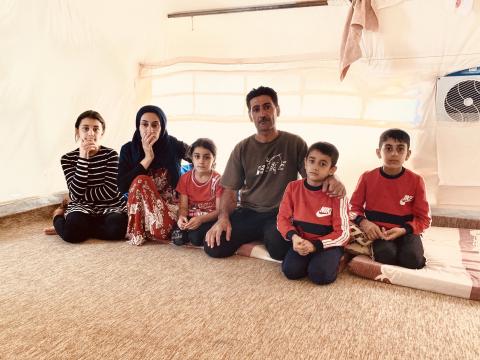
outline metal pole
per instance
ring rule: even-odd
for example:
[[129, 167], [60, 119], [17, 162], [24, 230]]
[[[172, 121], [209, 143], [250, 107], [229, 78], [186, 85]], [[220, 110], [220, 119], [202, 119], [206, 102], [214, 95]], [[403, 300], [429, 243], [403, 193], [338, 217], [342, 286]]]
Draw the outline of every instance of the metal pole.
[[231, 13], [235, 13], [257, 11], [284, 9], [297, 8], [319, 6], [328, 6], [328, 0], [321, 0], [319, 1], [301, 1], [285, 3], [269, 5], [252, 6], [217, 9], [202, 10], [190, 11], [171, 13], [166, 16], [169, 18], [188, 17], [209, 15], [213, 15]]

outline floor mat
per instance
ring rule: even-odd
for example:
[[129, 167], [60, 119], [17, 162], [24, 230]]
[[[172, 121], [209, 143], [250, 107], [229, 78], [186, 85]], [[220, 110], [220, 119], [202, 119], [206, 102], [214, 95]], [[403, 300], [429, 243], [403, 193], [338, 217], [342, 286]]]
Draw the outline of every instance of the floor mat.
[[364, 255], [357, 256], [350, 261], [348, 268], [352, 273], [362, 277], [387, 283], [398, 285], [475, 300], [480, 300], [480, 230], [436, 227], [432, 227], [424, 233], [423, 242], [427, 262], [425, 267], [417, 271], [396, 266], [381, 264]]

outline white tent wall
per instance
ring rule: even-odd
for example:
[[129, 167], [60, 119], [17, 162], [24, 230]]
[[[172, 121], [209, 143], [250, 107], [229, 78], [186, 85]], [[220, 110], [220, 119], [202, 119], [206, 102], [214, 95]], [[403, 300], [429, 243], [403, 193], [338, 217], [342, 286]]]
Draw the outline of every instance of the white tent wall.
[[131, 136], [139, 93], [135, 85], [139, 70], [139, 64], [148, 58], [163, 58], [164, 42], [164, 7], [159, 1], [142, 1], [143, 6], [134, 1], [123, 2], [99, 1], [67, 1], [63, 0], [27, 1], [3, 0], [0, 5], [0, 103], [2, 118], [0, 123], [3, 139], [1, 155], [2, 173], [2, 185], [0, 189], [0, 201], [6, 209], [1, 213], [12, 212], [12, 201], [15, 209], [20, 210], [57, 200], [48, 195], [67, 190], [59, 159], [62, 154], [75, 148], [74, 133], [74, 121], [83, 110], [94, 109], [100, 112], [106, 120], [105, 144], [116, 149]]
[[[372, 97], [388, 89], [398, 93], [413, 91], [419, 99], [418, 126], [410, 132], [414, 138], [412, 159], [408, 165], [423, 175], [427, 181], [430, 201], [436, 206], [480, 208], [480, 157], [472, 152], [451, 162], [478, 185], [465, 187], [460, 184], [444, 184], [438, 173], [438, 163], [446, 163], [436, 155], [440, 152], [447, 152], [453, 149], [471, 148], [480, 137], [476, 126], [471, 126], [470, 137], [467, 146], [464, 137], [451, 137], [449, 142], [437, 143], [437, 122], [435, 110], [435, 86], [437, 77], [459, 70], [480, 65], [480, 4], [475, 3], [472, 11], [465, 17], [454, 6], [454, 1], [443, 0], [379, 1], [371, 3], [386, 6], [376, 10], [380, 27], [378, 33], [365, 33], [362, 44], [364, 58], [353, 65], [343, 83], [338, 81], [338, 56], [341, 37], [348, 8], [348, 1], [332, 1], [329, 7], [304, 8], [285, 10], [168, 19], [167, 60], [158, 66], [190, 61], [247, 63], [303, 60], [315, 63], [318, 82], [326, 82], [332, 91], [349, 88], [368, 97]], [[361, 129], [318, 126], [317, 135], [302, 124], [298, 126], [290, 124], [281, 125], [301, 134], [308, 140], [329, 140], [337, 144], [342, 142], [339, 132], [352, 136], [350, 149], [341, 153], [341, 166], [350, 168], [343, 179], [351, 192], [361, 170], [378, 163], [372, 150], [382, 129], [368, 128]], [[369, 119], [359, 118], [358, 123], [361, 127]], [[188, 6], [180, 4], [176, 10], [186, 10]], [[330, 120], [318, 116], [318, 123]]]
[[[349, 1], [332, 1], [330, 6], [182, 18], [167, 18], [167, 13], [185, 10], [267, 4], [279, 1], [152, 1], [83, 1], [63, 0], [25, 1], [3, 0], [0, 5], [0, 104], [2, 117], [0, 125], [4, 140], [1, 156], [3, 178], [0, 190], [0, 204], [27, 198], [43, 199], [66, 188], [59, 162], [60, 155], [75, 147], [73, 125], [77, 115], [87, 109], [96, 109], [106, 118], [107, 128], [103, 143], [118, 150], [132, 135], [136, 108], [149, 100], [149, 78], [139, 78], [141, 64], [166, 66], [180, 62], [208, 61], [241, 62], [301, 61], [315, 63], [316, 78], [334, 90], [349, 88], [366, 97], [387, 91], [416, 93], [419, 99], [419, 126], [410, 132], [414, 135], [414, 156], [408, 165], [426, 176], [430, 199], [434, 204], [480, 208], [480, 174], [470, 166], [475, 153], [458, 160], [457, 166], [468, 172], [473, 170], [472, 179], [478, 179], [478, 186], [459, 186], [443, 183], [438, 176], [438, 146], [461, 148], [463, 139], [452, 138], [450, 144], [438, 144], [434, 102], [436, 77], [451, 72], [480, 65], [480, 4], [476, 0], [473, 9], [467, 16], [460, 15], [448, 0], [429, 0], [389, 1], [397, 4], [377, 10], [380, 27], [379, 32], [366, 34], [362, 40], [363, 58], [352, 66], [344, 83], [339, 83], [338, 56], [340, 42]], [[352, 146], [344, 152], [342, 166], [347, 167], [353, 154], [363, 162], [355, 161], [354, 177], [346, 179], [350, 192], [362, 167], [366, 169], [378, 163], [372, 152], [381, 128], [365, 127], [364, 118], [359, 116], [358, 123], [362, 128], [344, 127], [344, 134], [362, 134], [350, 139]], [[331, 119], [318, 117], [318, 131], [328, 135], [317, 139], [336, 141], [338, 134], [330, 135], [324, 124]], [[281, 117], [279, 127], [304, 134], [301, 129], [295, 130], [294, 120]], [[173, 117], [169, 125], [172, 134], [185, 126]], [[197, 134], [187, 134], [183, 139], [195, 138]]]

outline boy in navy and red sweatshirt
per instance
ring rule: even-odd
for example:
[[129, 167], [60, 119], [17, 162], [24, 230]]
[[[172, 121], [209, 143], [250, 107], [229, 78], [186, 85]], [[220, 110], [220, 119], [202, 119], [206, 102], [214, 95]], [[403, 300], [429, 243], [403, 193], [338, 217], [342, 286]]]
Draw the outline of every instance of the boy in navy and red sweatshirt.
[[372, 248], [373, 256], [376, 261], [386, 264], [395, 265], [413, 269], [419, 269], [425, 266], [424, 252], [421, 238], [422, 232], [429, 227], [431, 222], [429, 205], [426, 199], [425, 185], [422, 177], [403, 167], [403, 163], [408, 159], [411, 153], [410, 146], [410, 137], [405, 131], [398, 129], [390, 129], [380, 134], [379, 147], [376, 151], [378, 157], [383, 160], [383, 166], [362, 174], [351, 199], [350, 219], [356, 223], [373, 243]]
[[338, 150], [331, 144], [324, 142], [318, 142], [309, 147], [305, 160], [305, 166], [307, 178], [290, 182], [287, 186], [281, 202], [277, 219], [277, 228], [285, 239], [292, 242], [292, 246], [288, 251], [282, 264], [282, 270], [288, 279], [298, 279], [307, 276], [316, 284], [327, 284], [335, 281], [340, 260], [343, 254], [343, 248], [349, 239], [348, 199], [344, 197], [338, 198], [329, 197], [322, 189], [323, 181], [336, 172], [336, 165], [339, 155]]

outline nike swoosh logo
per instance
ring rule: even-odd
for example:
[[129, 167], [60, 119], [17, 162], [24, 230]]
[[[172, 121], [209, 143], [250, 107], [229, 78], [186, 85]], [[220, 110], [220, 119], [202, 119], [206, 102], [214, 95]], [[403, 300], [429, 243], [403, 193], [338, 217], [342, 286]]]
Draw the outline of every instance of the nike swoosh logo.
[[329, 215], [331, 214], [326, 214], [322, 213], [319, 211], [317, 211], [316, 216], [320, 218], [321, 217], [331, 216]]

